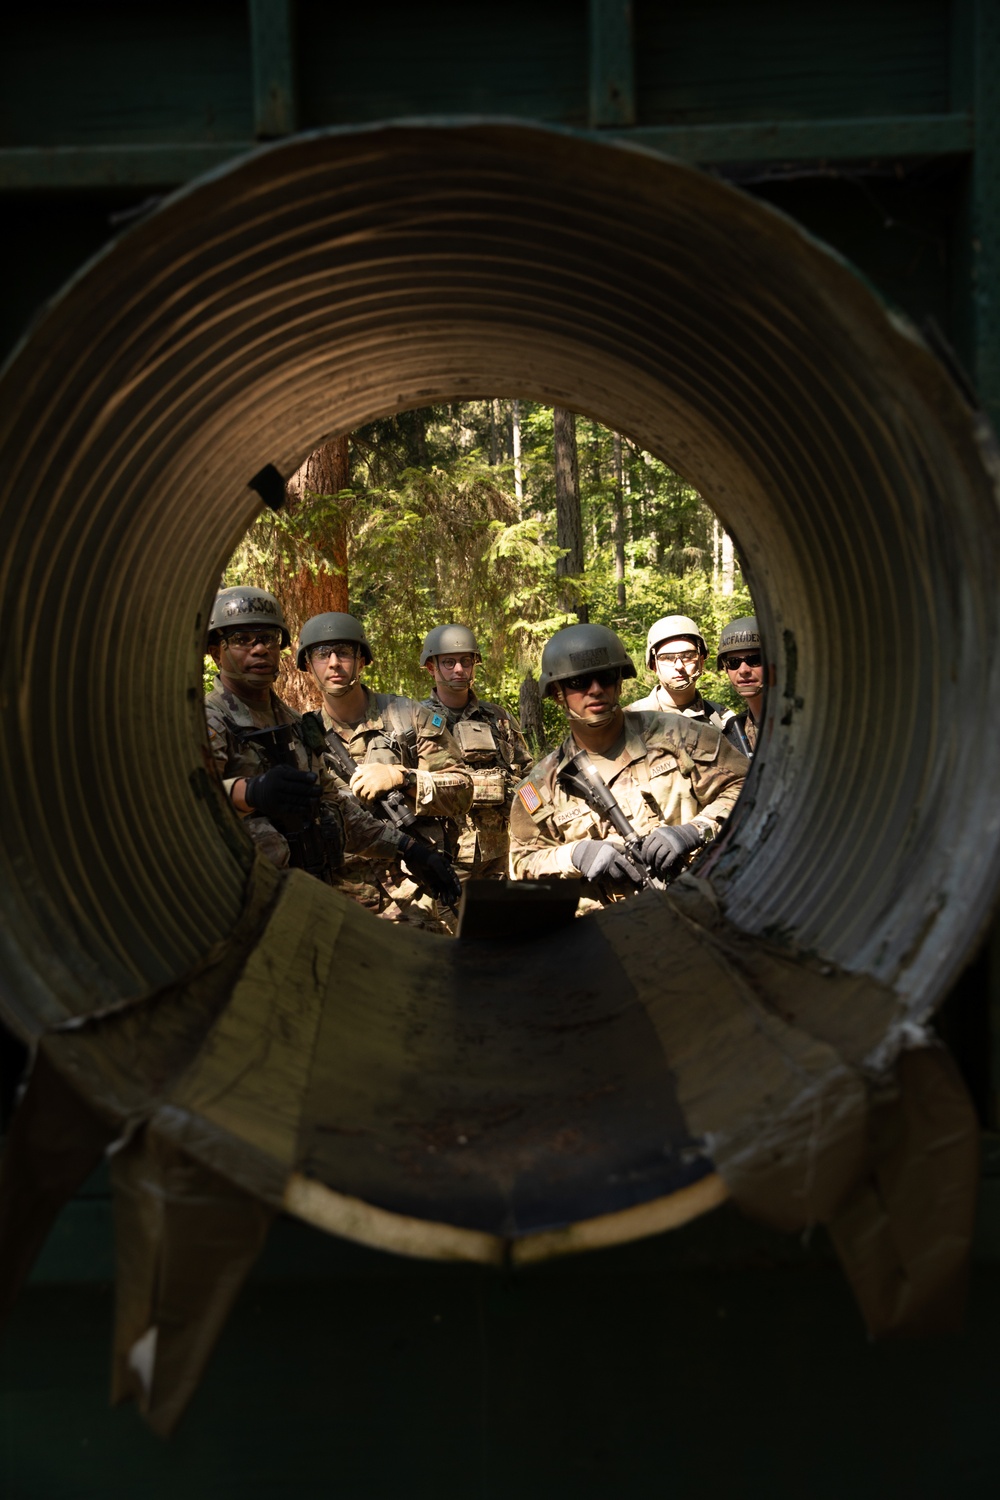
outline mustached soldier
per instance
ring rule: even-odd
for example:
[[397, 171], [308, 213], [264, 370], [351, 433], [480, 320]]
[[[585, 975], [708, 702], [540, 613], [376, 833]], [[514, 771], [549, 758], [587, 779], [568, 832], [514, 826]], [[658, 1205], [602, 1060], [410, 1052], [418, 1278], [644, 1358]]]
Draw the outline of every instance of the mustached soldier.
[[[345, 849], [374, 858], [396, 858], [411, 845], [394, 830], [372, 817], [353, 796], [346, 795], [303, 741], [301, 717], [273, 692], [282, 653], [291, 640], [278, 599], [264, 590], [241, 586], [223, 590], [217, 596], [209, 618], [208, 648], [220, 674], [204, 702], [210, 748], [224, 787], [247, 832], [264, 855], [280, 869], [296, 863], [336, 884]], [[325, 858], [321, 869], [315, 839], [304, 837], [315, 825]]]
[[698, 689], [697, 682], [704, 671], [708, 654], [707, 644], [696, 623], [689, 617], [675, 615], [656, 620], [647, 633], [646, 667], [657, 674], [658, 684], [648, 696], [628, 705], [628, 712], [647, 710], [682, 714], [695, 721], [711, 724], [718, 729], [742, 752], [744, 748], [733, 722], [736, 717], [731, 709], [704, 697]]
[[474, 634], [467, 626], [451, 624], [433, 628], [424, 640], [419, 662], [433, 677], [434, 688], [423, 704], [433, 713], [442, 714], [459, 747], [474, 784], [473, 803], [467, 814], [452, 825], [450, 832], [455, 850], [455, 864], [460, 880], [506, 878], [509, 846], [508, 819], [515, 786], [531, 767], [532, 759], [517, 723], [502, 706], [479, 699], [473, 688], [476, 667], [483, 660]]
[[[360, 621], [348, 614], [333, 612], [312, 617], [302, 628], [296, 657], [299, 670], [311, 672], [323, 695], [324, 707], [317, 718], [332, 755], [327, 761], [335, 777], [342, 778], [337, 766], [338, 741], [358, 767], [347, 781], [341, 780], [364, 803], [371, 804], [389, 791], [402, 790], [420, 822], [414, 831], [434, 850], [450, 856], [444, 820], [460, 820], [471, 806], [474, 786], [444, 717], [403, 696], [372, 692], [360, 679], [373, 654]], [[448, 930], [433, 902], [418, 890], [393, 858], [351, 858], [344, 871], [356, 898], [388, 921], [406, 921], [439, 932]]]
[[568, 716], [571, 732], [564, 742], [538, 762], [530, 776], [518, 786], [512, 810], [510, 868], [513, 879], [581, 878], [590, 884], [586, 895], [608, 900], [634, 893], [641, 880], [610, 823], [560, 780], [580, 751], [584, 751], [642, 839], [638, 852], [648, 871], [658, 879], [672, 879], [704, 844], [714, 839], [736, 802], [749, 765], [715, 727], [675, 714], [644, 711], [623, 713], [619, 701], [623, 679], [636, 676], [635, 667], [618, 637], [609, 627], [582, 623], [557, 632], [544, 648], [539, 683], [542, 694], [552, 696]]

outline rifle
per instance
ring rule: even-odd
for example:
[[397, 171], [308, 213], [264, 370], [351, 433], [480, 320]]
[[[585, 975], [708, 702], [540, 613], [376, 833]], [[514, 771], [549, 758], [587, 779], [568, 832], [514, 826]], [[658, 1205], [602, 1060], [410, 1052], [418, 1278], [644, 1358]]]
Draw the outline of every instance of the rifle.
[[[330, 817], [325, 817], [318, 802], [314, 809], [304, 814], [301, 822], [296, 825], [295, 814], [285, 814], [270, 820], [289, 844], [289, 864], [323, 880], [338, 873], [343, 861], [344, 843], [342, 828]], [[260, 729], [249, 729], [233, 726], [234, 737], [240, 745], [251, 744], [264, 758], [269, 768], [282, 764], [295, 769], [300, 769], [291, 743], [295, 725], [288, 723]]]
[[[394, 788], [376, 800], [371, 807], [372, 814], [423, 846], [435, 848], [419, 829], [419, 821], [402, 790]], [[461, 895], [461, 885], [451, 866], [450, 856], [434, 849], [448, 865], [450, 878], [445, 887], [436, 888], [417, 872], [409, 871], [410, 877], [421, 891], [432, 899], [438, 900], [455, 915]], [[323, 737], [322, 755], [329, 766], [348, 783], [359, 766], [335, 732], [328, 738], [320, 725], [316, 726]], [[312, 745], [314, 720], [307, 728], [307, 743]], [[313, 717], [306, 714], [304, 721]]]
[[559, 774], [557, 779], [560, 785], [572, 795], [580, 797], [593, 810], [608, 821], [623, 840], [625, 857], [641, 877], [642, 887], [665, 891], [667, 883], [652, 873], [639, 851], [642, 839], [607, 784], [600, 775], [586, 751], [580, 750]]

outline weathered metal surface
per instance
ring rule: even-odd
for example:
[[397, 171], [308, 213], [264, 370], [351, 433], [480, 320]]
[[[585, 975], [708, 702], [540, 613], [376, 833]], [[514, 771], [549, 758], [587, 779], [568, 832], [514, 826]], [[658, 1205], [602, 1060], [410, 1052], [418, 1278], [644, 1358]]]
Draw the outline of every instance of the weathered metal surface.
[[[961, 961], [993, 901], [997, 794], [989, 770], [999, 702], [982, 673], [997, 673], [993, 590], [999, 532], [977, 421], [915, 336], [892, 322], [850, 271], [790, 224], [727, 187], [647, 154], [544, 130], [474, 124], [346, 131], [268, 149], [164, 206], [85, 273], [40, 324], [4, 377], [4, 582], [12, 625], [5, 662], [8, 772], [25, 793], [3, 836], [17, 879], [6, 892], [13, 947], [73, 973], [46, 991], [79, 995], [173, 978], [236, 919], [247, 857], [220, 837], [214, 798], [192, 796], [200, 730], [194, 666], [215, 569], [257, 505], [246, 482], [268, 462], [289, 473], [320, 437], [391, 409], [486, 389], [574, 404], [624, 431], [692, 476], [740, 539], [762, 606], [779, 707], [718, 875], [729, 912], [744, 926], [772, 930], [897, 985], [924, 1014]], [[144, 769], [154, 744], [161, 791], [152, 817]], [[30, 945], [24, 924], [44, 910], [53, 943]], [[919, 694], [891, 650], [900, 641], [920, 666]], [[99, 645], [82, 638], [81, 621], [100, 631]]]
[[[872, 1076], [902, 1111], [892, 1071], [983, 927], [1000, 878], [1000, 628], [994, 603], [1000, 540], [991, 434], [920, 342], [832, 253], [738, 192], [655, 154], [551, 130], [468, 120], [332, 132], [263, 151], [169, 201], [84, 272], [51, 307], [0, 378], [0, 565], [6, 622], [0, 767], [19, 794], [0, 829], [3, 1016], [107, 1122], [168, 1143], [252, 1197], [346, 1231], [352, 1203], [425, 1227], [425, 1243], [467, 1233], [514, 1245], [595, 1222], [677, 1198], [718, 1171], [739, 1202], [778, 1225], [828, 1219], [866, 1177]], [[279, 882], [252, 858], [207, 768], [198, 679], [201, 636], [218, 569], [259, 504], [248, 482], [269, 463], [288, 475], [320, 441], [386, 412], [490, 391], [585, 410], [690, 476], [740, 540], [759, 604], [771, 675], [770, 712], [743, 804], [711, 862], [712, 887], [641, 898], [554, 935], [545, 948], [456, 944], [394, 931], [302, 876]], [[960, 1085], [952, 1083], [946, 1123], [964, 1169], [951, 1220], [926, 1229], [968, 1240], [971, 1120]], [[853, 1223], [844, 1256], [867, 1295], [897, 1268], [852, 1266]], [[929, 1162], [937, 1126], [931, 1118], [913, 1150]], [[920, 1201], [918, 1172], [901, 1211]]]

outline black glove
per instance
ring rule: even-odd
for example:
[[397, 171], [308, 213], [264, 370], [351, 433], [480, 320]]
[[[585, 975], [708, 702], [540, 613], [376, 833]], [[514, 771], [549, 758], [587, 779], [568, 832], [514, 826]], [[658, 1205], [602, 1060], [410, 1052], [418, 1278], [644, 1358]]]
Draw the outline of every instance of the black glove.
[[592, 881], [609, 880], [630, 880], [636, 884], [642, 884], [642, 876], [622, 851], [610, 841], [585, 839], [574, 845], [571, 856], [572, 862], [585, 878]]
[[434, 848], [408, 835], [402, 835], [399, 846], [400, 854], [407, 872], [417, 883], [426, 887], [434, 897], [448, 906], [456, 908], [461, 896], [461, 886], [450, 860]]
[[261, 815], [270, 818], [280, 815], [307, 814], [321, 795], [316, 772], [304, 772], [285, 765], [279, 765], [247, 780], [244, 795], [247, 804]]
[[705, 842], [705, 830], [694, 824], [688, 823], [675, 826], [663, 826], [654, 830], [645, 837], [640, 846], [641, 856], [658, 879], [666, 879], [679, 872], [689, 854]]

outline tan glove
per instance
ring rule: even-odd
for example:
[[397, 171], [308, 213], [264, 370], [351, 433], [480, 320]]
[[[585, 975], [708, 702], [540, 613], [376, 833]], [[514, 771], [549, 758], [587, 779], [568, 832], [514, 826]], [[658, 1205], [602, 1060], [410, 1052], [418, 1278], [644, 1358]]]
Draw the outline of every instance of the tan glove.
[[403, 786], [405, 779], [404, 769], [398, 765], [373, 763], [360, 766], [353, 774], [349, 784], [351, 792], [362, 801], [374, 801], [392, 790]]

